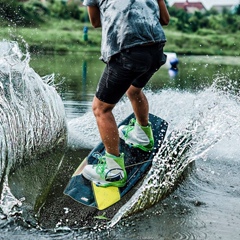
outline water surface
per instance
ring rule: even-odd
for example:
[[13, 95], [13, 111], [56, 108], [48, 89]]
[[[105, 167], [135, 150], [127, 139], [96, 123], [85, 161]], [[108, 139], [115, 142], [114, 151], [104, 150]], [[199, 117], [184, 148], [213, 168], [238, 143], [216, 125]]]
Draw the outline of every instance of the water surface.
[[[172, 80], [168, 74], [168, 67], [164, 66], [152, 79], [146, 88], [146, 92], [150, 105], [150, 111], [166, 120], [169, 124], [169, 131], [184, 128], [191, 122], [196, 121], [201, 122], [204, 143], [199, 144], [191, 156], [194, 160], [194, 164], [186, 178], [171, 195], [151, 208], [122, 220], [111, 229], [104, 228], [104, 220], [94, 227], [80, 224], [78, 219], [68, 219], [68, 210], [70, 206], [59, 210], [59, 216], [55, 212], [51, 212], [50, 205], [61, 203], [63, 188], [79, 163], [100, 140], [95, 121], [91, 111], [91, 103], [98, 80], [104, 67], [103, 63], [98, 60], [98, 53], [90, 54], [73, 54], [61, 56], [31, 56], [30, 66], [41, 76], [54, 73], [58, 91], [64, 103], [69, 131], [69, 149], [66, 154], [53, 182], [48, 197], [48, 202], [43, 210], [53, 216], [56, 222], [50, 220], [42, 223], [45, 227], [33, 227], [20, 218], [8, 219], [7, 223], [3, 216], [0, 222], [2, 239], [144, 239], [240, 239], [240, 187], [239, 174], [240, 170], [239, 129], [240, 112], [239, 89], [239, 59], [233, 57], [179, 56], [179, 74]], [[114, 113], [119, 122], [132, 112], [129, 102], [124, 98], [115, 108]], [[33, 169], [47, 169], [51, 158], [53, 167], [58, 163], [59, 159], [50, 155], [44, 162], [34, 164]], [[22, 173], [16, 172], [16, 178], [12, 178], [14, 183], [29, 170], [28, 166]], [[23, 187], [30, 183], [28, 178], [19, 184]], [[76, 221], [75, 227], [69, 227], [69, 222]], [[64, 221], [59, 217], [66, 214]], [[25, 196], [17, 196], [31, 198], [25, 192]]]

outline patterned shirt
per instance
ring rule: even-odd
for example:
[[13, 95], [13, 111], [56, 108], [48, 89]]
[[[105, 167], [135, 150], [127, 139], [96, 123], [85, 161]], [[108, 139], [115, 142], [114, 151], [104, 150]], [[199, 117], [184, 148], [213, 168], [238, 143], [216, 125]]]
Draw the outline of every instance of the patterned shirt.
[[119, 52], [123, 49], [129, 48], [134, 46], [144, 44], [152, 42], [165, 42], [166, 38], [162, 27], [159, 20], [160, 16], [159, 8], [157, 0], [84, 0], [83, 4], [86, 6], [97, 6], [100, 11], [101, 22], [102, 28], [102, 32], [101, 53], [103, 61], [108, 62], [111, 56]]

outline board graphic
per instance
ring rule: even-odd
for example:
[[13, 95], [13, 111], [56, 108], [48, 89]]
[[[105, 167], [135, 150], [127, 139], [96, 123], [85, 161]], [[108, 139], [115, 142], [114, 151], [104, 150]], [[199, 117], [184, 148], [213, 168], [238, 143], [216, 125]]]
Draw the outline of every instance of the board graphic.
[[[98, 161], [98, 157], [105, 154], [105, 149], [103, 143], [98, 144], [89, 154], [83, 161], [74, 173], [67, 186], [64, 191], [64, 194], [67, 195], [78, 202], [88, 206], [95, 207], [101, 210], [105, 209], [110, 206], [117, 202], [137, 184], [137, 182], [143, 178], [151, 166], [154, 156], [158, 151], [163, 141], [167, 131], [168, 123], [164, 120], [152, 114], [149, 114], [149, 120], [152, 124], [153, 133], [155, 142], [153, 150], [150, 152], [145, 152], [137, 148], [132, 147], [128, 145], [122, 140], [120, 140], [120, 152], [124, 152], [124, 156], [126, 169], [128, 177], [127, 182], [125, 186], [120, 188], [111, 186], [112, 187], [100, 187], [83, 177], [81, 173], [84, 167], [88, 164], [96, 164]], [[135, 117], [133, 113], [122, 122], [118, 125], [127, 125], [131, 119]]]

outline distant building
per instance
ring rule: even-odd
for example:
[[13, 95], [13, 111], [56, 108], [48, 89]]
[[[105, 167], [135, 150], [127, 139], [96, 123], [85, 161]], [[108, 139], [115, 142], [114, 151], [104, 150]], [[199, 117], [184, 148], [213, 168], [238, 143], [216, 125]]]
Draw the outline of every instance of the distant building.
[[189, 13], [193, 13], [197, 11], [199, 11], [203, 13], [206, 12], [206, 9], [202, 3], [203, 2], [190, 2], [187, 0], [185, 1], [187, 2], [176, 2], [171, 6], [176, 8], [178, 9], [182, 9], [187, 12]]
[[211, 9], [212, 10], [214, 10], [218, 12], [218, 13], [222, 13], [225, 9], [226, 10], [230, 12], [234, 12], [234, 10], [236, 6], [234, 5], [213, 5]]

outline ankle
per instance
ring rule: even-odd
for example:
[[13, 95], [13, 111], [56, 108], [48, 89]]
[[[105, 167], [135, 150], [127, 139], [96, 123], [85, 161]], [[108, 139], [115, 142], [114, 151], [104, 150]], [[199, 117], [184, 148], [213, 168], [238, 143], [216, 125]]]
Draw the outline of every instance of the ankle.
[[123, 157], [123, 153], [120, 154], [120, 153], [116, 155], [115, 154], [109, 153], [106, 151], [105, 152], [105, 156], [108, 157], [109, 157], [114, 159]]
[[143, 129], [145, 129], [151, 127], [151, 123], [149, 122], [146, 123], [148, 124], [140, 124], [136, 119], [136, 124], [142, 128]]
[[110, 152], [105, 151], [105, 155], [108, 157], [115, 158], [120, 156], [120, 153], [118, 152], [119, 153], [115, 152], [108, 153]]
[[148, 127], [149, 126], [149, 122], [147, 121], [140, 122], [137, 120], [136, 119], [136, 124], [140, 126], [141, 127]]

